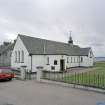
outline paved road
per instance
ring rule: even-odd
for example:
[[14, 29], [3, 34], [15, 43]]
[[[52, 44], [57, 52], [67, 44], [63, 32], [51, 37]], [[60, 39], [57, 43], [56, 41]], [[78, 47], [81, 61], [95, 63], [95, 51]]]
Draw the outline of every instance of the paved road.
[[32, 81], [23, 81], [15, 80], [11, 82], [5, 82], [0, 83], [0, 105], [96, 105], [97, 102], [101, 102], [105, 101], [105, 95], [103, 94], [92, 92], [84, 91], [76, 89], [71, 88], [63, 87], [56, 85], [47, 84], [43, 83], [39, 83], [35, 81], [31, 80]]

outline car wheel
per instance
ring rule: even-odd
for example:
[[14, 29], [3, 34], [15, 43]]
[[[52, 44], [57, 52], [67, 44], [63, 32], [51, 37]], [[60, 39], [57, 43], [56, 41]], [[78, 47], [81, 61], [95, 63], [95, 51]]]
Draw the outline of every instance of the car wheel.
[[13, 78], [8, 78], [9, 81], [13, 80], [11, 79]]

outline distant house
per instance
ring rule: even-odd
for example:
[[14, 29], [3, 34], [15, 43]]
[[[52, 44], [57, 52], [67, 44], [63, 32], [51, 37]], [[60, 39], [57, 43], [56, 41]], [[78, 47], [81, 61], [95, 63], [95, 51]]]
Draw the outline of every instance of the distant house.
[[0, 45], [0, 66], [4, 67], [5, 66], [11, 66], [11, 56], [14, 44], [9, 42], [4, 42], [3, 45]]
[[68, 43], [65, 43], [53, 41], [38, 38], [22, 35], [18, 35], [14, 48], [12, 52], [11, 61], [11, 66], [15, 68], [20, 68], [22, 66], [26, 66], [28, 70], [32, 70], [30, 71], [35, 72], [37, 71], [37, 66], [43, 66], [44, 68], [44, 70], [51, 71], [63, 71], [67, 69], [67, 68], [74, 67], [82, 66], [85, 67], [93, 66], [94, 58], [94, 56], [91, 48], [80, 48], [79, 46], [75, 45], [73, 45], [73, 42], [72, 37], [70, 37]]

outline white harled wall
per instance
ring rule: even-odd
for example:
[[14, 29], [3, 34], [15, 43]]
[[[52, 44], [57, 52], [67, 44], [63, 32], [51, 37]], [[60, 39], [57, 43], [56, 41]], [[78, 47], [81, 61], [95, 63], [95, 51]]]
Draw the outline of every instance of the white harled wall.
[[[90, 52], [88, 56], [74, 56], [58, 55], [32, 55], [32, 72], [36, 72], [37, 70], [37, 68], [35, 67], [39, 66], [43, 66], [44, 68], [44, 70], [51, 71], [60, 71], [60, 61], [61, 59], [65, 60], [65, 70], [66, 68], [75, 67], [82, 66], [86, 67], [93, 66], [94, 61], [94, 57], [93, 55], [91, 59], [90, 54]], [[20, 38], [21, 37], [18, 37], [13, 51], [12, 53], [11, 60], [11, 67], [16, 68], [20, 68], [21, 66], [26, 65], [28, 70], [31, 70], [31, 57], [30, 57], [28, 52], [26, 48]], [[23, 50], [24, 52], [24, 63], [21, 63], [15, 62], [15, 51], [21, 51]], [[54, 65], [54, 60], [57, 60], [57, 65]], [[80, 61], [80, 57], [84, 58], [83, 59], [83, 62]], [[52, 70], [51, 68], [52, 66], [55, 67], [55, 70]], [[48, 65], [47, 59], [49, 56], [49, 63]]]
[[43, 55], [32, 55], [32, 72], [36, 72], [37, 70], [38, 65], [39, 66], [43, 66], [44, 68], [42, 69], [45, 69], [45, 56]]
[[[80, 66], [79, 65], [79, 57], [77, 56], [66, 56], [69, 57], [69, 60], [67, 64], [67, 68], [74, 67]], [[67, 59], [67, 58], [66, 57], [66, 59]]]
[[[14, 49], [12, 53], [11, 60], [11, 67], [16, 68], [20, 68], [22, 66], [26, 65], [29, 70], [31, 69], [31, 64], [30, 60], [31, 62], [31, 57], [30, 57], [28, 52], [20, 38], [21, 37], [18, 37], [16, 42], [15, 45]], [[24, 63], [19, 62], [21, 63], [18, 62], [15, 62], [15, 51], [22, 51], [23, 49], [24, 53]]]
[[[47, 71], [59, 71], [60, 69], [60, 61], [61, 59], [65, 60], [65, 66], [66, 64], [66, 56], [64, 55], [47, 55], [46, 57], [46, 61], [45, 65], [47, 65], [45, 67]], [[54, 65], [54, 60], [57, 60], [57, 65]], [[49, 64], [47, 64], [47, 57], [49, 57]], [[52, 66], [55, 67], [55, 70], [52, 70], [51, 68]], [[66, 70], [66, 65], [65, 68]]]

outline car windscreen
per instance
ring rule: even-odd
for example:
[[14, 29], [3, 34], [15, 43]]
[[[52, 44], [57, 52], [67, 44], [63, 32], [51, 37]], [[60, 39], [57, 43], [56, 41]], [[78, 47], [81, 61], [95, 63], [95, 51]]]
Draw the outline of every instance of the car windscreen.
[[0, 73], [12, 73], [12, 70], [8, 69], [0, 69]]

